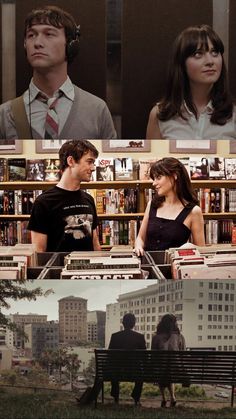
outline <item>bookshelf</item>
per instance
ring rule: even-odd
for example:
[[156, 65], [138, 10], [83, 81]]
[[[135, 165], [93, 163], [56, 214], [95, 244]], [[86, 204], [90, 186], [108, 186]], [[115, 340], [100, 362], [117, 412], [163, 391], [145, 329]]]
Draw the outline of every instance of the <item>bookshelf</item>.
[[[110, 213], [98, 214], [99, 221], [102, 222], [106, 220], [124, 222], [125, 226], [131, 220], [136, 220], [139, 224], [144, 214], [146, 204], [145, 201], [145, 189], [150, 189], [152, 185], [152, 181], [135, 180], [129, 181], [111, 181], [107, 182], [101, 181], [92, 181], [87, 183], [83, 182], [81, 184], [82, 189], [92, 189], [96, 190], [107, 189], [105, 190], [114, 189], [136, 189], [138, 192], [138, 203], [137, 201], [138, 211], [134, 213]], [[19, 181], [17, 182], [1, 182], [0, 188], [1, 190], [12, 191], [21, 190], [23, 191], [46, 190], [56, 185], [58, 182], [32, 181]], [[231, 188], [236, 190], [236, 180], [227, 180], [223, 179], [215, 180], [208, 179], [206, 180], [192, 180], [193, 189], [207, 188], [211, 189], [216, 188]], [[236, 212], [204, 212], [203, 214], [206, 224], [210, 220], [219, 220], [219, 223], [232, 220], [236, 223]], [[0, 214], [0, 223], [9, 222], [19, 222], [26, 223], [31, 216], [27, 214]]]
[[[94, 181], [86, 183], [82, 181], [81, 185], [82, 189], [112, 189], [133, 188], [139, 190], [138, 206], [139, 210], [137, 213], [125, 214], [99, 214], [99, 218], [103, 219], [126, 218], [138, 218], [143, 217], [145, 209], [145, 203], [144, 190], [152, 187], [152, 181], [132, 180], [134, 181], [112, 181], [108, 182], [100, 181]], [[0, 187], [1, 190], [46, 190], [56, 185], [59, 182], [50, 182], [23, 181], [19, 182], [1, 182]], [[210, 179], [206, 180], [192, 180], [193, 189], [206, 188], [236, 188], [236, 180], [213, 180]], [[236, 217], [236, 212], [223, 212], [214, 213], [210, 212], [208, 213], [204, 213], [204, 218], [210, 218], [213, 216], [216, 218]], [[29, 219], [29, 215], [26, 214], [22, 215], [15, 215], [1, 214], [0, 219], [9, 219], [14, 220]]]

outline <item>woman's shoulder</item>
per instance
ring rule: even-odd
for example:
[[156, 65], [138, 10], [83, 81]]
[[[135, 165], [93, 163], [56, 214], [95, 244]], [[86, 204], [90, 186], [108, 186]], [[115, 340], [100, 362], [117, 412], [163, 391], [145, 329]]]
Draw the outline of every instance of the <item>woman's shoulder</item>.
[[202, 213], [202, 211], [199, 205], [193, 204], [192, 209], [192, 213], [194, 214], [198, 214]]

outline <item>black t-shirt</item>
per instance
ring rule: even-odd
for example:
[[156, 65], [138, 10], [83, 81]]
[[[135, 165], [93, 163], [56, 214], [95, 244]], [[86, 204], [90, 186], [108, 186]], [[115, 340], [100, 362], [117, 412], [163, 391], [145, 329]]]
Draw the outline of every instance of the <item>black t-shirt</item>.
[[97, 229], [98, 221], [94, 199], [89, 194], [82, 190], [74, 191], [65, 190], [56, 186], [51, 189], [42, 193], [36, 200], [34, 204], [28, 226], [28, 229], [37, 232], [48, 235], [47, 247], [47, 251], [64, 252], [77, 251], [89, 251], [93, 250], [93, 230]]

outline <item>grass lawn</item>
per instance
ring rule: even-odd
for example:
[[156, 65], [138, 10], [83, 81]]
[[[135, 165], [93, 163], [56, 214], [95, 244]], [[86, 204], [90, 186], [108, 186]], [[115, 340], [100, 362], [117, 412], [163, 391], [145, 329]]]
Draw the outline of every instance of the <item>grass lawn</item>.
[[75, 419], [79, 418], [84, 419], [97, 419], [102, 418], [117, 419], [121, 418], [150, 419], [148, 418], [163, 419], [227, 419], [236, 418], [236, 408], [232, 409], [231, 407], [212, 409], [204, 408], [204, 404], [198, 403], [195, 408], [180, 406], [173, 408], [162, 409], [158, 407], [142, 407], [136, 408], [131, 405], [121, 401], [120, 405], [115, 405], [106, 401], [105, 405], [98, 404], [97, 410], [93, 406], [85, 407], [80, 407], [76, 402], [73, 395], [64, 393], [59, 394], [55, 393], [50, 394], [46, 393], [30, 394], [12, 394], [0, 389], [0, 419]]

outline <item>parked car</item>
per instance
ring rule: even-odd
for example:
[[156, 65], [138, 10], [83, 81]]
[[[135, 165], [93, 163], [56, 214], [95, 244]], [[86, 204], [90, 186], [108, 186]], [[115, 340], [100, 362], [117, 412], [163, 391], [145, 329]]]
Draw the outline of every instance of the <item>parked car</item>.
[[223, 392], [219, 392], [215, 393], [216, 398], [217, 397], [224, 398], [228, 398], [229, 396], [227, 393]]

